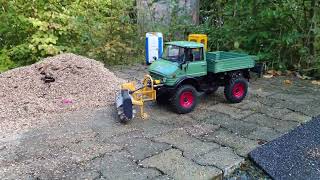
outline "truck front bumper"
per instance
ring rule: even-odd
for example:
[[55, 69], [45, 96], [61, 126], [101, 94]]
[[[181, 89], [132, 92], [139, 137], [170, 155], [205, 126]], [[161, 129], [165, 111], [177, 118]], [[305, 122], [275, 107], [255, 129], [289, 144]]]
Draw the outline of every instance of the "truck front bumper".
[[162, 85], [164, 86], [159, 86], [154, 89], [157, 91], [157, 96], [159, 96], [165, 94], [172, 95], [175, 91], [175, 87], [168, 86]]

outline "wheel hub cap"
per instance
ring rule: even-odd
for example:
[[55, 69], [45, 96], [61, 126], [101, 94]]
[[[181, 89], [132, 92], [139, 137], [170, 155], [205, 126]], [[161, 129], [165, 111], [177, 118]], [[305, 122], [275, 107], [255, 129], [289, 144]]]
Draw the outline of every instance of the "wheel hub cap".
[[193, 92], [183, 92], [180, 97], [180, 105], [185, 108], [189, 108], [193, 105], [194, 101], [194, 97], [192, 93]]
[[240, 98], [244, 95], [245, 91], [245, 87], [244, 84], [240, 83], [238, 83], [234, 85], [232, 92], [233, 96], [239, 99]]

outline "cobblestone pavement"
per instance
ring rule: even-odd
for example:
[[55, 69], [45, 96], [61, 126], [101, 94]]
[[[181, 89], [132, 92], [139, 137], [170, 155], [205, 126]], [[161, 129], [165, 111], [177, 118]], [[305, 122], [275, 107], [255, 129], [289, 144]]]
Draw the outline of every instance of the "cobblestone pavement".
[[[37, 128], [11, 140], [0, 139], [0, 179], [124, 179], [219, 179], [230, 174], [245, 161], [248, 153], [255, 148], [285, 133], [316, 116], [320, 114], [320, 89], [309, 82], [289, 78], [294, 83], [290, 85], [283, 84], [287, 77], [279, 77], [270, 79], [252, 79], [250, 86], [249, 95], [241, 104], [228, 104], [224, 98], [222, 87], [215, 94], [202, 97], [196, 109], [191, 114], [179, 115], [172, 112], [169, 106], [160, 106], [152, 102], [145, 108], [150, 116], [148, 120], [135, 119], [127, 125], [120, 124], [117, 120], [114, 107], [91, 110], [86, 110], [56, 116], [59, 120], [47, 126]], [[115, 68], [114, 73], [123, 78], [133, 80], [140, 80], [146, 71], [145, 66], [137, 65], [127, 69]]]

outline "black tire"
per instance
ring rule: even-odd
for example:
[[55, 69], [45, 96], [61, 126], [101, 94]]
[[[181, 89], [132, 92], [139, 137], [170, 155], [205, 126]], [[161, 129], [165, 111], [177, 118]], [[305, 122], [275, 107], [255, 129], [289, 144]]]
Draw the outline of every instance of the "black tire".
[[246, 96], [248, 91], [248, 81], [245, 79], [241, 77], [240, 78], [233, 79], [235, 78], [230, 79], [228, 83], [225, 85], [224, 94], [226, 99], [231, 103], [238, 103], [242, 101]]
[[196, 106], [198, 101], [197, 92], [195, 88], [193, 86], [189, 85], [182, 85], [184, 86], [180, 86], [174, 94], [171, 101], [172, 106], [175, 112], [180, 113], [178, 114], [183, 114], [191, 112]]
[[170, 99], [170, 94], [168, 93], [162, 93], [158, 95], [158, 93], [156, 99], [157, 104], [162, 105], [168, 104]]

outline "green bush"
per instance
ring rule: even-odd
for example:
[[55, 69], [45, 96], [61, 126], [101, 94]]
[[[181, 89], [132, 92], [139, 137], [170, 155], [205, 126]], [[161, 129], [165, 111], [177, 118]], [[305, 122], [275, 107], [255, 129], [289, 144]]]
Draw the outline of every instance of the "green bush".
[[8, 70], [13, 68], [17, 66], [15, 64], [13, 61], [12, 62], [9, 56], [8, 50], [6, 49], [2, 49], [0, 52], [0, 72]]
[[[126, 64], [144, 59], [143, 54], [144, 35], [139, 34], [135, 9], [135, 0], [93, 0], [89, 1], [77, 0], [39, 0], [35, 1], [23, 0], [0, 0], [0, 72], [19, 66], [31, 64], [44, 57], [58, 54], [62, 52], [72, 52], [97, 59], [109, 65], [116, 64]], [[319, 4], [317, 0], [300, 0], [296, 1], [286, 0], [282, 1], [240, 0], [233, 1], [221, 0], [214, 1], [210, 0], [200, 0], [200, 25], [191, 26], [187, 19], [188, 13], [184, 13], [185, 8], [178, 8], [179, 0], [171, 0], [172, 15], [170, 25], [166, 26], [153, 22], [147, 31], [159, 31], [164, 33], [165, 40], [185, 39], [188, 33], [203, 33], [209, 35], [209, 50], [236, 50], [258, 55], [261, 61], [266, 61], [270, 68], [281, 70], [295, 70], [307, 75], [320, 76], [320, 57]], [[147, 12], [152, 13], [152, 9]]]
[[139, 52], [143, 44], [135, 42], [140, 41], [134, 21], [128, 12], [132, 11], [134, 6], [134, 1], [114, 0], [98, 0], [84, 1], [78, 0], [74, 1], [48, 0], [29, 1], [25, 0], [12, 1], [0, 0], [0, 27], [1, 71], [3, 71], [13, 67], [31, 64], [44, 57], [55, 55], [64, 52], [72, 52], [98, 59], [107, 64], [117, 64], [126, 63], [138, 60], [141, 56]]
[[199, 26], [194, 27], [189, 31], [208, 34], [209, 38], [209, 46], [211, 50], [233, 50], [244, 51], [252, 54], [256, 54], [260, 57], [261, 61], [266, 61], [270, 68], [281, 70], [295, 70], [306, 74], [313, 75], [320, 73], [320, 45], [316, 38], [319, 40], [319, 27], [316, 25], [319, 24], [320, 18], [316, 12], [319, 8], [319, 2], [314, 0], [306, 1], [298, 0], [300, 1], [262, 1], [256, 0], [248, 2], [243, 0], [235, 1], [218, 0], [220, 1], [202, 0], [201, 5], [200, 17], [202, 22]]

